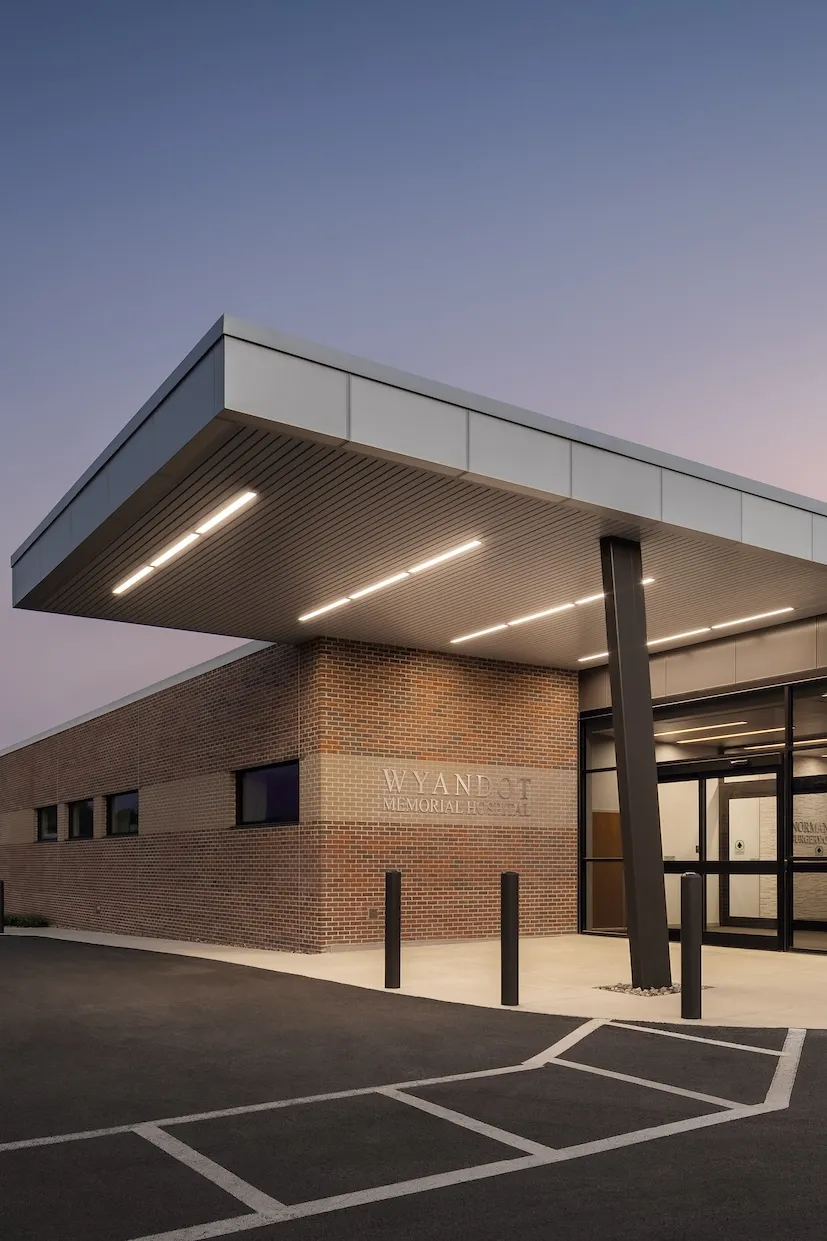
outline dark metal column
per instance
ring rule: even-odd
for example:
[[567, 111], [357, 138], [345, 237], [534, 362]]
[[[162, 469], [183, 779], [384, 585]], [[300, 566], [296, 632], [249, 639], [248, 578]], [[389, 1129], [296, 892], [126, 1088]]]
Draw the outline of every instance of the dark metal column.
[[671, 985], [667, 915], [658, 801], [653, 716], [649, 671], [641, 550], [638, 542], [614, 537], [601, 538], [601, 552], [620, 813], [620, 820], [632, 982], [634, 987], [657, 988]]

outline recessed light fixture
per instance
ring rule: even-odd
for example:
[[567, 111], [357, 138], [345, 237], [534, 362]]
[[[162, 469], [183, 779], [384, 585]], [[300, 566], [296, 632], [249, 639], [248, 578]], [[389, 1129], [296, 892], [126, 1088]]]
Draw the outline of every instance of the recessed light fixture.
[[656, 732], [654, 737], [665, 737], [678, 735], [686, 733], [693, 733], [723, 727], [733, 727], [746, 726], [747, 721], [733, 721], [729, 722], [721, 722], [699, 726], [688, 727]]
[[793, 606], [789, 606], [758, 614], [743, 617], [720, 623], [714, 624], [710, 627], [716, 630], [753, 622], [774, 617], [794, 611]]
[[340, 599], [304, 614], [298, 617], [299, 622], [305, 622], [342, 606], [350, 601], [356, 601], [396, 584], [412, 576], [446, 562], [481, 546], [483, 540], [475, 539], [418, 564], [407, 570], [400, 571], [366, 587], [359, 589]]
[[[652, 647], [713, 631], [794, 612], [792, 605], [751, 616], [739, 618], [735, 620], [717, 623], [690, 631], [665, 637], [649, 640], [647, 646]], [[608, 651], [578, 658], [578, 662], [583, 663], [601, 659], [608, 658]]]
[[164, 565], [198, 541], [201, 536], [209, 532], [257, 498], [257, 492], [248, 489], [204, 521], [192, 531], [188, 532], [115, 587], [112, 593], [116, 595], [123, 594], [158, 568]]
[[504, 630], [508, 627], [507, 624], [499, 624], [452, 639], [450, 643], [456, 644]]
[[[686, 745], [691, 744], [698, 744], [700, 740], [704, 743], [708, 742], [737, 739], [748, 736], [757, 735], [764, 735], [772, 733], [785, 732], [784, 726], [759, 729], [750, 729], [742, 733], [735, 733], [719, 734], [698, 739], [698, 738], [679, 740], [676, 744]], [[746, 748], [758, 748], [756, 747], [743, 747]]]
[[561, 605], [521, 617], [508, 622], [508, 626], [516, 626], [573, 609], [576, 604], [566, 603]]
[[711, 631], [711, 627], [707, 626], [651, 640], [647, 642], [647, 646], [650, 647], [669, 642], [676, 641], [706, 633]]
[[357, 600], [363, 597], [386, 588], [410, 576], [409, 571], [403, 571], [353, 593], [348, 597], [353, 600]]
[[196, 527], [196, 534], [202, 535], [207, 533], [226, 520], [236, 512], [250, 503], [256, 498], [257, 493], [253, 491], [246, 491], [214, 514], [203, 523]]
[[407, 571], [411, 574], [417, 574], [481, 546], [481, 540], [475, 539], [460, 546], [435, 557], [431, 558], [412, 567]]
[[198, 540], [200, 536], [196, 533], [190, 533], [182, 538], [150, 562], [152, 567], [156, 568], [161, 566], [179, 554], [194, 542]]
[[[572, 609], [602, 600], [605, 596], [603, 591], [580, 599], [573, 602], [567, 602], [523, 616], [507, 622], [507, 625], [498, 625], [494, 629], [488, 628], [450, 641], [454, 642], [465, 641], [472, 637], [478, 637], [508, 627], [513, 627], [568, 611]], [[655, 579], [652, 577], [642, 579], [641, 585], [645, 586], [653, 583]], [[600, 658], [600, 656], [594, 656], [588, 658]]]
[[153, 572], [154, 570], [152, 565], [145, 565], [122, 582], [113, 589], [113, 594], [119, 595], [126, 592], [133, 586]]
[[299, 617], [299, 621], [304, 622], [343, 606], [350, 602], [350, 598], [346, 596], [303, 615]]

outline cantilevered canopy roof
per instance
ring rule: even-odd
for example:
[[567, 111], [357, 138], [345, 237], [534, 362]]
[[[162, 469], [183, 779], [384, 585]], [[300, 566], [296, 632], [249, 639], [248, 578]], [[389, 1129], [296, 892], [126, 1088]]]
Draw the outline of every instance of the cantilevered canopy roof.
[[654, 651], [827, 613], [827, 505], [223, 317], [210, 331], [12, 557], [14, 604], [23, 608], [273, 641], [298, 642], [321, 634], [573, 668], [595, 664], [607, 645], [601, 600], [599, 537], [608, 532], [642, 540], [649, 626]]

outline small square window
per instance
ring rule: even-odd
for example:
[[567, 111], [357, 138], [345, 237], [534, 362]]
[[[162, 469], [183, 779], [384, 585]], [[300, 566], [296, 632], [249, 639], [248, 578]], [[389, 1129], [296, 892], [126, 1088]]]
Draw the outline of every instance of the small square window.
[[93, 837], [94, 817], [94, 804], [92, 798], [70, 802], [68, 809], [68, 834], [70, 839], [89, 839]]
[[138, 833], [138, 791], [131, 791], [112, 795], [107, 798], [107, 835], [114, 836], [133, 835]]
[[37, 808], [37, 839], [41, 841], [57, 841], [57, 804], [44, 807]]
[[299, 763], [295, 760], [247, 770], [237, 773], [237, 824], [245, 826], [259, 825], [294, 824], [299, 821]]

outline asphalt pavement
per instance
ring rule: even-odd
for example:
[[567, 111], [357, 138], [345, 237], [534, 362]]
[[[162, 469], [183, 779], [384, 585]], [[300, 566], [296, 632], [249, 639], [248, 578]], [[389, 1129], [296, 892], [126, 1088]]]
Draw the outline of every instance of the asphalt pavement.
[[499, 1239], [690, 1239], [820, 1238], [826, 1236], [824, 1184], [827, 1167], [827, 1033], [647, 1025], [643, 999], [640, 1023], [622, 1024], [441, 1003], [216, 962], [18, 935], [0, 938], [0, 1236], [6, 1241], [191, 1241], [218, 1236], [324, 1241]]

